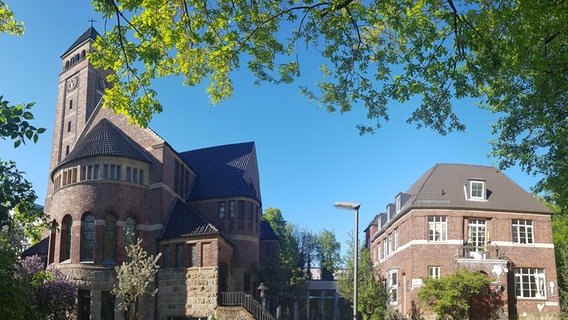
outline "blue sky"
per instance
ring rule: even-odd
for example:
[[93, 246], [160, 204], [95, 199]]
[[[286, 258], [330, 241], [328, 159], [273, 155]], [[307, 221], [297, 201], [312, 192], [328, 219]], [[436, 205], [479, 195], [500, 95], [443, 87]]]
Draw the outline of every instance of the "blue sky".
[[[328, 112], [299, 94], [298, 84], [308, 85], [312, 83], [311, 70], [305, 69], [306, 76], [293, 85], [267, 85], [255, 86], [249, 72], [243, 70], [234, 75], [235, 90], [233, 98], [217, 106], [211, 106], [203, 87], [191, 88], [181, 86], [181, 80], [173, 78], [157, 80], [155, 88], [165, 111], [155, 116], [150, 126], [179, 152], [222, 144], [255, 141], [260, 171], [263, 208], [279, 207], [287, 221], [316, 232], [324, 228], [334, 231], [344, 250], [350, 233], [353, 229], [353, 216], [349, 212], [335, 209], [332, 204], [339, 201], [360, 202], [360, 230], [364, 229], [375, 215], [382, 211], [398, 192], [405, 191], [426, 171], [437, 163], [462, 163], [492, 166], [496, 161], [487, 156], [491, 149], [488, 141], [492, 138], [490, 125], [497, 116], [476, 107], [475, 101], [465, 100], [456, 103], [456, 110], [467, 126], [466, 132], [442, 136], [428, 129], [419, 130], [405, 122], [416, 106], [412, 103], [391, 105], [391, 120], [373, 135], [359, 136], [356, 125], [366, 120], [365, 111], [358, 109], [344, 114]], [[22, 37], [0, 35], [0, 95], [14, 104], [35, 101], [36, 126], [48, 128], [37, 144], [31, 143], [13, 150], [11, 141], [0, 141], [0, 157], [4, 160], [15, 160], [27, 179], [32, 182], [42, 205], [46, 193], [50, 153], [61, 54], [90, 26], [89, 19], [96, 19], [94, 26], [101, 34], [105, 23], [86, 1], [59, 0], [55, 1], [7, 0], [19, 20], [25, 20], [26, 31]], [[527, 175], [516, 167], [504, 172], [527, 191], [537, 179]], [[301, 61], [314, 61], [308, 55], [318, 55], [312, 50], [300, 56]]]

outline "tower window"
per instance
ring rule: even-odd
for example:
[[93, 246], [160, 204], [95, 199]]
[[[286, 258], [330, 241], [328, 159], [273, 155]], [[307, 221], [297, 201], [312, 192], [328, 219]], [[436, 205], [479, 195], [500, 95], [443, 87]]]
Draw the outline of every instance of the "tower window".
[[234, 200], [230, 200], [229, 203], [229, 217], [230, 219], [234, 219], [235, 215], [235, 202]]
[[116, 218], [112, 215], [108, 215], [105, 219], [104, 238], [103, 259], [107, 261], [114, 261], [116, 257]]
[[67, 145], [66, 148], [66, 155], [70, 154], [69, 153], [69, 145]]
[[63, 220], [61, 231], [61, 242], [60, 257], [60, 261], [64, 261], [70, 259], [71, 248], [72, 226], [72, 218], [68, 215], [66, 215]]
[[131, 217], [126, 218], [125, 227], [125, 241], [127, 245], [132, 245], [136, 243], [137, 239], [136, 221]]
[[224, 201], [220, 201], [218, 204], [218, 215], [221, 220], [225, 218], [225, 203]]
[[71, 121], [69, 121], [67, 127], [67, 132], [71, 132]]
[[73, 100], [70, 100], [69, 103], [69, 108], [70, 110], [73, 109]]
[[94, 216], [88, 213], [83, 219], [81, 226], [81, 252], [80, 261], [94, 261], [94, 235], [95, 227], [94, 229], [95, 221]]

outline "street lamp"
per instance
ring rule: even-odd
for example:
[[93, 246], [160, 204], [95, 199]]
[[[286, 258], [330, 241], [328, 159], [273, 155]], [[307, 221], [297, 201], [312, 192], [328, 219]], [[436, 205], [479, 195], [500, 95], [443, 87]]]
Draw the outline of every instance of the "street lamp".
[[260, 291], [260, 295], [262, 306], [263, 309], [266, 310], [266, 297], [265, 290], [266, 292], [269, 288], [267, 286], [266, 287], [262, 281], [257, 289]]
[[354, 231], [354, 270], [353, 307], [353, 320], [357, 320], [357, 309], [358, 305], [357, 301], [358, 295], [358, 217], [360, 205], [359, 203], [345, 202], [335, 202], [335, 207], [339, 209], [351, 210], [355, 212]]

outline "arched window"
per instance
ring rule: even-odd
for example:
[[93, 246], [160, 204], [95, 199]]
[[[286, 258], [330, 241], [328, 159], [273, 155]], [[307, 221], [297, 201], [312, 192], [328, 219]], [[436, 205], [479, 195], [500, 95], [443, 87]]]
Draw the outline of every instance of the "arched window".
[[94, 247], [95, 219], [93, 215], [88, 213], [83, 218], [81, 226], [81, 248], [80, 261], [94, 261]]
[[136, 225], [136, 221], [131, 217], [130, 217], [126, 219], [125, 226], [125, 239], [126, 245], [135, 244], [136, 242], [137, 234]]
[[60, 242], [60, 261], [64, 261], [70, 259], [71, 248], [72, 226], [72, 218], [67, 214], [62, 221], [61, 235]]
[[114, 261], [116, 258], [116, 218], [112, 215], [108, 214], [105, 219], [104, 238], [103, 256], [103, 260], [108, 261]]

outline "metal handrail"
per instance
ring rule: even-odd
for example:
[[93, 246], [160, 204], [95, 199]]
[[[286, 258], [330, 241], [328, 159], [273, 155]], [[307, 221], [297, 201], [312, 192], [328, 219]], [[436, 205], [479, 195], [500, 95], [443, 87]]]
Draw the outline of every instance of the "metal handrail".
[[242, 292], [221, 292], [219, 298], [219, 304], [223, 306], [240, 306], [244, 308], [252, 314], [256, 319], [261, 320], [275, 320], [273, 316], [269, 313], [254, 299], [249, 295]]
[[458, 252], [458, 258], [465, 259], [483, 260], [490, 259], [495, 259], [506, 260], [506, 252], [504, 248], [500, 248], [496, 246], [481, 246], [465, 245], [459, 247]]

